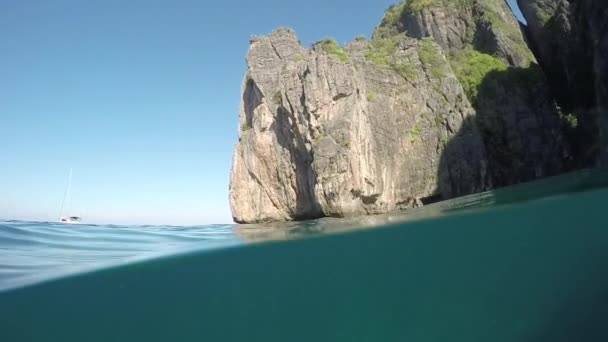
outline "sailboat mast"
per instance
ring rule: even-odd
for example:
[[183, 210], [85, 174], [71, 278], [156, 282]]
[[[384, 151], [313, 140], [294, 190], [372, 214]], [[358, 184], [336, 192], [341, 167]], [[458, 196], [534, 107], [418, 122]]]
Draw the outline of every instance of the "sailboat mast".
[[70, 194], [71, 185], [72, 177], [72, 168], [70, 168], [69, 175], [68, 183], [64, 195], [61, 206], [60, 215], [60, 220], [63, 216], [64, 206], [65, 205]]

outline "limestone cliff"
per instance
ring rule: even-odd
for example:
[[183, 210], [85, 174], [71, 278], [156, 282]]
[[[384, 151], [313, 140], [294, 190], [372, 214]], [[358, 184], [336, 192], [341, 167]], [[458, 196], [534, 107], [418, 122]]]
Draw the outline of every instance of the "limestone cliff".
[[[608, 2], [604, 0], [519, 0], [519, 4], [528, 24], [528, 33], [532, 47], [551, 82], [552, 89], [562, 109], [577, 125], [571, 129], [569, 136], [576, 148], [575, 154], [579, 164], [586, 166], [594, 162], [598, 156], [606, 162], [608, 155], [608, 119], [607, 115], [608, 105]], [[602, 134], [602, 141], [598, 141], [598, 134]]]
[[504, 0], [411, 0], [392, 8], [393, 15], [386, 15], [373, 36], [388, 36], [401, 32], [415, 38], [432, 37], [446, 53], [457, 77], [463, 86], [476, 111], [476, 120], [482, 135], [488, 156], [489, 171], [496, 187], [528, 181], [558, 173], [563, 169], [563, 159], [568, 150], [563, 143], [559, 114], [547, 82], [526, 42], [517, 20]]
[[301, 46], [294, 32], [288, 29], [279, 29], [267, 36], [253, 39], [247, 56], [248, 69], [243, 85], [243, 95], [239, 119], [240, 123], [239, 142], [235, 149], [231, 179], [230, 200], [235, 222], [255, 222], [378, 213], [420, 205], [422, 199], [435, 196], [448, 198], [486, 189], [489, 185], [484, 147], [473, 119], [474, 111], [438, 45], [429, 40], [418, 40], [402, 36], [391, 43], [390, 51], [380, 57], [386, 59], [386, 64], [371, 62], [371, 43], [361, 40], [350, 43], [343, 50], [329, 39], [308, 49]]
[[427, 202], [481, 191], [497, 185], [507, 185], [554, 174], [562, 170], [562, 157], [567, 150], [562, 143], [559, 116], [543, 75], [526, 45], [518, 23], [503, 0], [412, 0], [389, 8], [370, 41], [360, 38], [342, 47], [329, 38], [309, 48], [302, 47], [293, 30], [279, 29], [266, 36], [252, 38], [247, 57], [248, 70], [243, 83], [239, 125], [239, 141], [234, 152], [229, 201], [236, 222], [259, 222], [380, 213], [417, 206]]

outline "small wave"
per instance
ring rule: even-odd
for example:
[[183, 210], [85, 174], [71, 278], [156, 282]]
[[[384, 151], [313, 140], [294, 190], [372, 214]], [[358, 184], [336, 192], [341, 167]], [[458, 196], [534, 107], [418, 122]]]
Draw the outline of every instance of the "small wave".
[[69, 225], [53, 222], [40, 222], [5, 220], [0, 222], [0, 290], [23, 285], [72, 273], [76, 270], [81, 271], [93, 270], [97, 268], [128, 262], [135, 259], [139, 260], [196, 249], [215, 248], [219, 246], [240, 243], [241, 239], [233, 233], [233, 225], [217, 225], [182, 227], [176, 226], [140, 225], [135, 226], [119, 225], [103, 225], [89, 224]]

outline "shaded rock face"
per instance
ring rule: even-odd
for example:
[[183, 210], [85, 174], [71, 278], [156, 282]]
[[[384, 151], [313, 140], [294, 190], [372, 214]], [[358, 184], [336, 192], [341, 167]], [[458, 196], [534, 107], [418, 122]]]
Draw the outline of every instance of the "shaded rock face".
[[[485, 150], [476, 125], [472, 117], [475, 113], [438, 45], [431, 42], [402, 37], [395, 41], [395, 49], [390, 58], [407, 64], [407, 71], [397, 72], [394, 67], [372, 63], [365, 56], [370, 48], [370, 42], [356, 41], [344, 47], [349, 58], [343, 58], [320, 45], [307, 49], [301, 46], [294, 32], [288, 29], [279, 29], [267, 36], [252, 39], [247, 58], [248, 70], [243, 83], [243, 95], [239, 119], [240, 124], [239, 141], [234, 151], [230, 190], [230, 203], [235, 222], [257, 222], [290, 220], [330, 216], [342, 217], [363, 214], [373, 214], [418, 206], [423, 199], [436, 196], [446, 198], [482, 191], [491, 185], [487, 175]], [[434, 53], [433, 68], [421, 60], [420, 50]], [[439, 67], [443, 74], [433, 73]]]
[[563, 141], [559, 114], [546, 79], [537, 64], [534, 56], [528, 47], [520, 26], [506, 2], [501, 0], [411, 0], [400, 5], [399, 15], [386, 16], [373, 35], [385, 37], [400, 31], [414, 38], [432, 37], [442, 48], [461, 82], [470, 85], [468, 94], [476, 113], [475, 120], [481, 131], [488, 156], [489, 171], [496, 186], [503, 186], [532, 180], [556, 174], [564, 170], [563, 160], [568, 151]]
[[[519, 4], [528, 23], [528, 36], [535, 53], [551, 82], [553, 92], [563, 110], [577, 117], [580, 126], [571, 136], [578, 148], [575, 154], [581, 159], [579, 163], [584, 165], [594, 162], [599, 152], [599, 158], [605, 162], [608, 155], [608, 128], [606, 111], [608, 107], [608, 3], [604, 0], [519, 0]], [[601, 141], [596, 140], [599, 133]]]

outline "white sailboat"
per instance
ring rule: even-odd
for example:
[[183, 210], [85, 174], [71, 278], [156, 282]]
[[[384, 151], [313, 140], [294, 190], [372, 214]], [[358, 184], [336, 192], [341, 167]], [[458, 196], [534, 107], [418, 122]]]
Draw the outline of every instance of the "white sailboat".
[[[61, 207], [60, 216], [60, 222], [65, 223], [80, 223], [82, 217], [78, 216], [74, 216], [69, 214], [69, 208], [70, 194], [71, 188], [72, 174], [73, 170], [70, 168], [68, 184], [65, 192]], [[66, 215], [64, 215], [64, 209], [67, 205]]]

